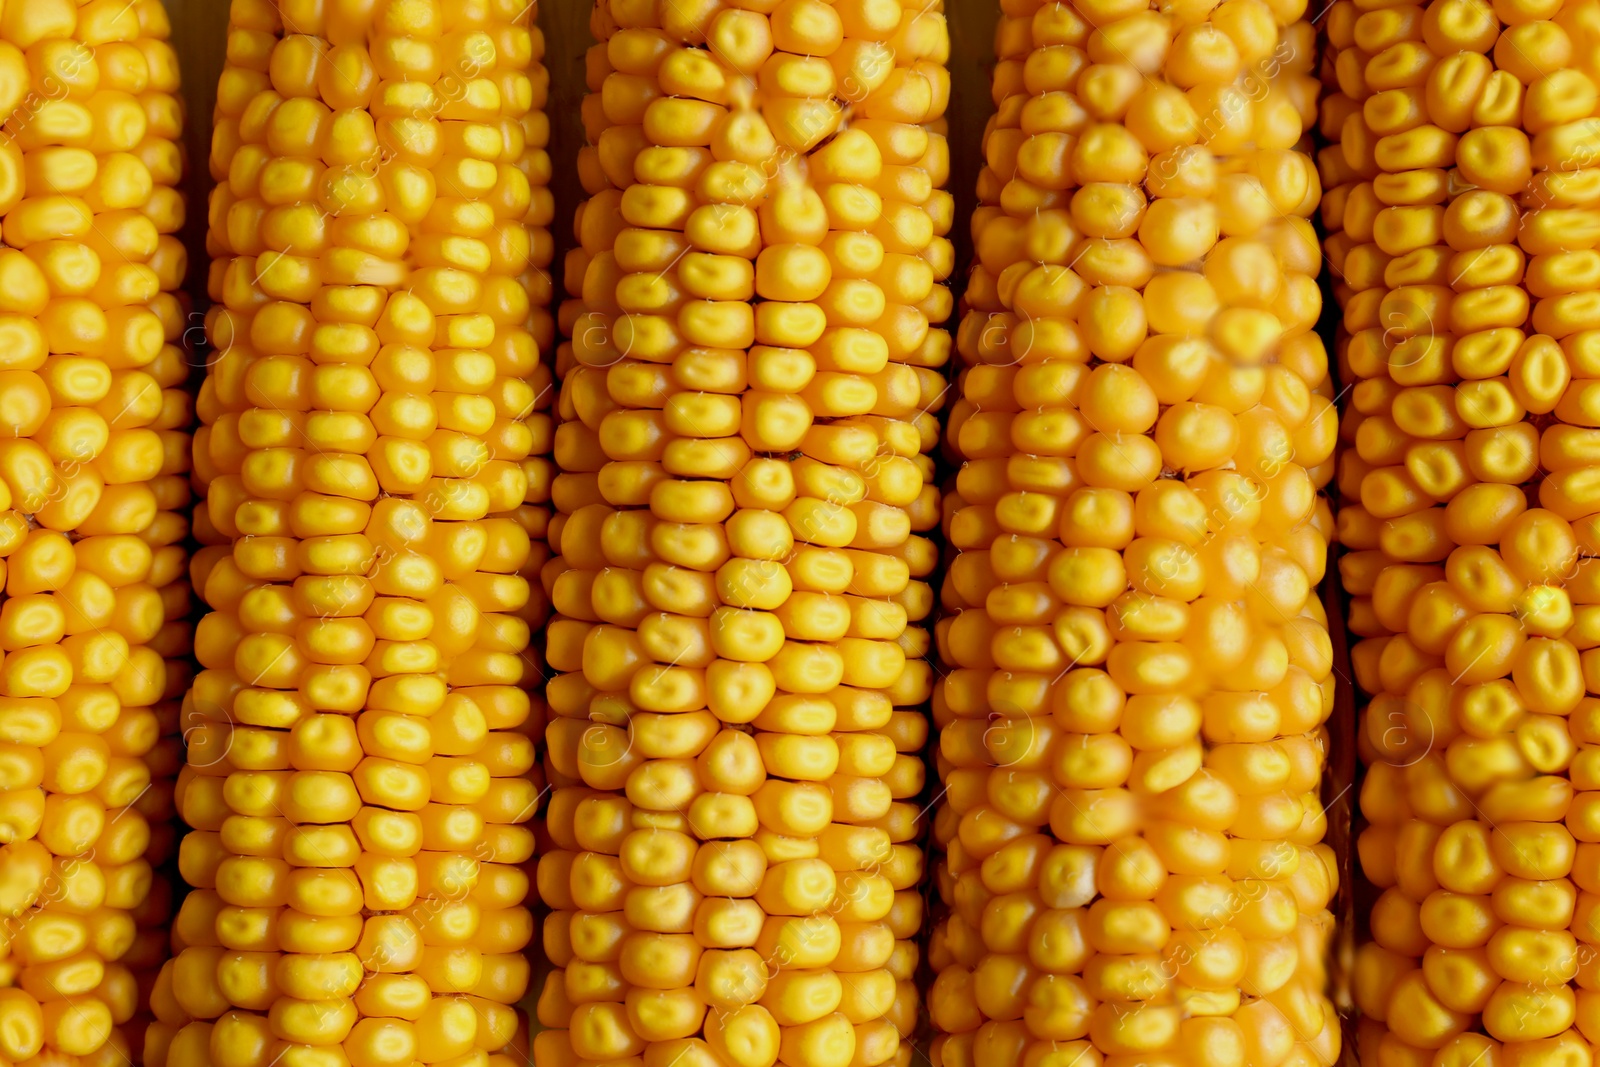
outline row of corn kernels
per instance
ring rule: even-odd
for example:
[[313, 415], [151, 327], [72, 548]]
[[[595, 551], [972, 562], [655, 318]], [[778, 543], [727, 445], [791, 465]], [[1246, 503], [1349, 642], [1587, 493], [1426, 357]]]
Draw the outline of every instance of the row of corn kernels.
[[176, 293], [184, 277], [181, 131], [177, 57], [167, 43], [171, 25], [159, 1], [10, 4], [0, 16], [0, 216], [0, 408], [10, 436], [0, 447], [0, 548], [5, 596], [0, 608], [0, 1020], [0, 1058], [19, 1063], [35, 1058], [112, 1065], [136, 1054], [147, 991], [161, 959], [174, 892], [155, 871], [173, 851], [172, 778], [177, 770], [177, 700], [187, 682], [185, 551], [190, 402], [184, 390], [189, 368], [180, 346], [187, 310]]
[[938, 6], [800, 1], [735, 9], [647, 1], [596, 6], [580, 171], [590, 196], [574, 223], [579, 244], [568, 260], [557, 453], [550, 626], [549, 834], [555, 848], [538, 867], [552, 973], [540, 998], [536, 1060], [550, 1064], [642, 1056], [646, 1064], [909, 1064], [922, 910], [919, 794], [931, 677], [926, 664], [934, 545], [921, 535], [938, 521], [930, 459], [950, 337], [934, 327], [949, 315], [951, 200], [943, 125], [948, 37]]
[[1600, 887], [1589, 748], [1596, 741], [1594, 631], [1596, 529], [1589, 371], [1600, 334], [1593, 303], [1596, 189], [1589, 145], [1597, 83], [1592, 3], [1480, 3], [1452, 0], [1369, 12], [1338, 3], [1329, 12], [1323, 125], [1336, 145], [1323, 153], [1329, 261], [1341, 284], [1340, 360], [1350, 394], [1342, 425], [1340, 537], [1357, 684], [1372, 696], [1357, 738], [1366, 769], [1357, 856], [1372, 891], [1369, 938], [1356, 959], [1351, 988], [1363, 1015], [1359, 1053], [1376, 1061], [1457, 1065], [1493, 1058], [1531, 1064], [1590, 1062], [1600, 1020], [1588, 894]]
[[1303, 136], [1316, 110], [1312, 30], [1301, 5], [1231, 0], [1147, 9], [1141, 3], [1005, 4], [996, 39], [999, 63], [973, 230], [976, 254], [960, 328], [961, 396], [947, 432], [963, 463], [945, 507], [952, 558], [941, 602], [940, 657], [951, 666], [935, 706], [944, 797], [934, 823], [939, 893], [950, 909], [929, 950], [938, 974], [928, 996], [938, 1064], [1195, 1063], [1218, 1067], [1332, 1064], [1340, 1057], [1340, 1022], [1324, 993], [1337, 871], [1320, 799], [1334, 686], [1327, 618], [1317, 597], [1333, 516], [1318, 489], [1331, 478], [1335, 426], [1326, 354], [1313, 330], [1320, 311], [1317, 241], [1307, 220], [1320, 195]]

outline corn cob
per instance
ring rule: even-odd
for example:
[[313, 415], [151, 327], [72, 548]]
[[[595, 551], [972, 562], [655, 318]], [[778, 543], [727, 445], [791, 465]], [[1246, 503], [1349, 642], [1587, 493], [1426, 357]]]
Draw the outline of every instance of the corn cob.
[[0, 651], [0, 1060], [110, 1066], [127, 1060], [135, 1044], [141, 984], [165, 956], [160, 927], [173, 896], [152, 870], [172, 849], [171, 835], [154, 826], [171, 808], [172, 743], [160, 739], [177, 728], [171, 700], [186, 679], [163, 660], [183, 652], [183, 587], [187, 452], [186, 358], [180, 347], [187, 312], [176, 292], [184, 278], [181, 132], [183, 119], [167, 17], [158, 0], [41, 0], [0, 10], [0, 233], [0, 416], [9, 436], [0, 446]]
[[921, 759], [931, 675], [925, 660], [934, 549], [922, 534], [938, 522], [930, 459], [950, 336], [928, 328], [949, 316], [951, 202], [943, 125], [948, 39], [938, 5], [797, 0], [720, 10], [715, 4], [621, 0], [595, 7], [580, 173], [590, 197], [574, 221], [579, 244], [567, 261], [558, 415], [552, 543], [561, 553], [545, 571], [556, 615], [548, 631], [550, 839], [538, 871], [552, 972], [539, 1000], [535, 1060], [541, 1067], [600, 1061], [740, 1067], [909, 1065], [919, 1001], [911, 979], [918, 962]]
[[212, 144], [210, 364], [197, 404], [194, 477], [207, 496], [194, 580], [212, 610], [195, 632], [200, 672], [185, 700], [188, 757], [177, 804], [190, 828], [178, 855], [190, 892], [174, 925], [179, 954], [155, 983], [144, 1055], [147, 1066], [510, 1065], [528, 969], [530, 857], [534, 759], [529, 620], [540, 618], [527, 579], [549, 486], [547, 417], [536, 413], [549, 380], [538, 356], [554, 340], [545, 267], [550, 261], [543, 43], [523, 0], [234, 0]]
[[1589, 750], [1599, 738], [1594, 613], [1600, 597], [1592, 556], [1600, 553], [1589, 455], [1595, 433], [1586, 360], [1595, 359], [1598, 187], [1592, 167], [1597, 38], [1593, 5], [1451, 2], [1370, 11], [1337, 3], [1330, 11], [1327, 126], [1339, 125], [1339, 148], [1322, 159], [1331, 204], [1329, 260], [1341, 268], [1339, 366], [1352, 391], [1341, 431], [1339, 527], [1356, 681], [1369, 698], [1357, 744], [1365, 768], [1357, 853], [1371, 917], [1352, 972], [1360, 1056], [1375, 1063], [1589, 1062], [1600, 1027], [1592, 896], [1600, 887]]
[[1302, 4], [1236, 0], [1162, 5], [1103, 0], [1067, 5], [1005, 0], [996, 36], [995, 101], [972, 226], [976, 253], [957, 342], [963, 369], [948, 432], [964, 462], [944, 511], [952, 559], [937, 633], [940, 658], [951, 667], [934, 705], [944, 797], [934, 821], [939, 896], [949, 909], [930, 945], [934, 1065], [1204, 1064], [1208, 1067], [1328, 1067], [1340, 1057], [1340, 1023], [1324, 992], [1337, 872], [1319, 797], [1333, 691], [1331, 643], [1316, 587], [1323, 575], [1333, 515], [1318, 490], [1330, 480], [1336, 427], [1326, 356], [1313, 328], [1320, 312], [1317, 242], [1308, 220], [1320, 191], [1303, 132], [1314, 118], [1313, 33]]

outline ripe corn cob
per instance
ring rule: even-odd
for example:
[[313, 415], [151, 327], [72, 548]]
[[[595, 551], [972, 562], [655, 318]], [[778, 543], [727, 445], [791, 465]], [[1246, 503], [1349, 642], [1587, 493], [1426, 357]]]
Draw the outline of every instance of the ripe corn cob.
[[523, 0], [234, 0], [213, 136], [211, 360], [198, 404], [194, 478], [206, 493], [201, 552], [193, 576], [211, 608], [194, 638], [201, 671], [185, 701], [188, 755], [177, 804], [189, 826], [178, 860], [191, 886], [173, 930], [181, 951], [156, 982], [144, 1056], [148, 1067], [452, 1063], [508, 1066], [528, 976], [530, 820], [535, 804], [530, 684], [539, 674], [528, 631], [543, 609], [528, 594], [549, 486], [548, 417], [537, 413], [550, 379], [538, 356], [553, 340], [548, 277], [550, 216], [542, 39]]
[[1592, 898], [1600, 888], [1592, 774], [1585, 755], [1600, 738], [1593, 616], [1600, 598], [1592, 557], [1600, 552], [1590, 460], [1597, 419], [1589, 407], [1600, 316], [1595, 311], [1599, 194], [1592, 163], [1597, 38], [1593, 5], [1450, 2], [1370, 11], [1337, 3], [1328, 14], [1331, 94], [1324, 126], [1339, 125], [1339, 148], [1322, 159], [1331, 194], [1329, 260], [1342, 271], [1340, 369], [1353, 388], [1341, 433], [1339, 525], [1357, 684], [1370, 696], [1358, 740], [1365, 769], [1357, 856], [1370, 898], [1369, 940], [1359, 948], [1351, 979], [1362, 1019], [1357, 1051], [1372, 1062], [1589, 1062], [1600, 1025]]
[[574, 222], [579, 244], [567, 261], [558, 431], [552, 561], [548, 748], [552, 850], [539, 861], [547, 954], [556, 966], [541, 995], [534, 1060], [542, 1067], [640, 1057], [646, 1065], [858, 1067], [910, 1063], [920, 911], [919, 807], [928, 671], [931, 543], [920, 535], [938, 521], [930, 460], [950, 338], [927, 327], [948, 317], [951, 205], [943, 125], [948, 37], [937, 5], [799, 0], [732, 10], [705, 3], [629, 0], [595, 7], [581, 174], [590, 197]]
[[0, 235], [0, 419], [9, 427], [0, 451], [0, 651], [0, 1060], [110, 1066], [127, 1060], [135, 1044], [141, 985], [165, 956], [159, 928], [172, 899], [152, 869], [171, 853], [172, 836], [154, 825], [171, 810], [172, 743], [160, 739], [177, 728], [172, 699], [187, 678], [163, 659], [182, 656], [187, 486], [187, 359], [179, 347], [188, 311], [176, 294], [184, 276], [181, 132], [183, 119], [168, 19], [158, 0], [41, 0], [0, 10]]
[[976, 254], [957, 343], [964, 366], [948, 432], [964, 462], [945, 512], [952, 559], [937, 631], [940, 657], [953, 668], [934, 703], [944, 800], [934, 820], [939, 894], [950, 910], [930, 944], [935, 1065], [1203, 1063], [1209, 1067], [1327, 1067], [1340, 1057], [1340, 1023], [1324, 992], [1337, 872], [1319, 796], [1333, 690], [1328, 625], [1317, 596], [1333, 519], [1318, 490], [1330, 479], [1336, 425], [1325, 353], [1312, 329], [1319, 315], [1317, 242], [1308, 220], [1320, 193], [1303, 134], [1314, 115], [1313, 32], [1301, 4], [1238, 0], [1163, 5], [1104, 0], [1065, 5], [1005, 0], [996, 39], [999, 62], [973, 229]]

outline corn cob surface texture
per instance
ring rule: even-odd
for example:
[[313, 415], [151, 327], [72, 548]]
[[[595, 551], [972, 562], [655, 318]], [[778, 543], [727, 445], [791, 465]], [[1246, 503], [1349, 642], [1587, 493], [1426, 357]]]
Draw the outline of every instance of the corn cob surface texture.
[[528, 645], [543, 599], [530, 596], [549, 491], [548, 375], [539, 357], [552, 343], [546, 93], [542, 38], [522, 0], [234, 0], [211, 153], [209, 365], [196, 408], [195, 480], [205, 493], [193, 579], [211, 609], [196, 629], [197, 676], [184, 704], [188, 757], [176, 800], [189, 831], [178, 855], [190, 892], [173, 927], [177, 953], [152, 990], [146, 1067], [357, 1067], [443, 1063], [511, 1067], [527, 980], [533, 833], [537, 658]]
[[136, 1049], [142, 996], [163, 959], [172, 887], [157, 883], [153, 866], [172, 854], [172, 834], [155, 825], [171, 813], [177, 705], [187, 675], [166, 665], [187, 646], [185, 566], [189, 403], [182, 389], [189, 367], [180, 346], [188, 308], [178, 295], [187, 260], [176, 234], [185, 221], [178, 70], [166, 14], [158, 0], [39, 1], [0, 8], [0, 420], [7, 428], [0, 453], [0, 903], [0, 1061], [119, 1065]]
[[[196, 496], [192, 482], [192, 435], [195, 422], [193, 384], [196, 354], [189, 328], [196, 321], [190, 296], [177, 287], [189, 284], [187, 252], [177, 231], [187, 220], [188, 200], [171, 190], [161, 192], [172, 204], [167, 218], [159, 222], [160, 246], [149, 264], [160, 272], [163, 295], [151, 307], [163, 319], [165, 344], [158, 365], [144, 368], [162, 386], [160, 414], [148, 425], [161, 435], [165, 457], [160, 475], [148, 483], [161, 509], [142, 537], [153, 546], [164, 546], [147, 579], [162, 601], [159, 618], [147, 591], [139, 593], [148, 602], [139, 640], [164, 659], [165, 673], [160, 702], [119, 724], [124, 754], [139, 759], [150, 776], [150, 786], [135, 804], [148, 824], [149, 841], [142, 856], [156, 871], [149, 893], [133, 913], [139, 936], [122, 960], [136, 978], [137, 1016], [121, 1030], [116, 1067], [138, 1061], [146, 1029], [154, 1019], [149, 1011], [150, 993], [162, 967], [174, 952], [170, 931], [184, 887], [174, 868], [180, 830], [176, 804], [176, 780], [184, 764], [182, 701], [194, 678], [195, 599], [190, 575], [192, 520]], [[161, 109], [151, 112], [142, 156], [160, 184], [175, 187], [188, 176], [190, 162], [182, 140], [189, 118], [179, 93], [179, 63], [169, 42], [172, 27], [163, 5], [140, 5], [142, 48], [157, 47], [146, 60], [150, 72], [143, 95]], [[116, 402], [136, 424], [153, 416], [155, 396], [142, 396], [136, 407], [128, 396]]]
[[909, 1064], [919, 1005], [912, 979], [919, 957], [923, 761], [931, 683], [928, 634], [937, 504], [931, 459], [951, 337], [935, 327], [950, 315], [951, 215], [945, 135], [947, 31], [939, 7], [885, 0], [788, 0], [723, 9], [714, 3], [619, 0], [595, 8], [580, 172], [590, 197], [574, 221], [579, 245], [567, 260], [556, 445], [549, 641], [549, 838], [537, 878], [550, 914], [543, 943], [555, 968], [539, 996], [538, 1067], [612, 1061], [658, 1067], [872, 1067]]
[[1340, 369], [1352, 387], [1341, 430], [1339, 527], [1357, 683], [1370, 696], [1358, 740], [1364, 771], [1358, 856], [1371, 916], [1352, 973], [1364, 1062], [1590, 1064], [1600, 1029], [1595, 893], [1600, 891], [1600, 835], [1591, 750], [1600, 739], [1599, 576], [1594, 459], [1600, 318], [1595, 298], [1600, 190], [1592, 165], [1598, 9], [1590, 4], [1482, 4], [1457, 1], [1371, 11], [1338, 3], [1329, 11], [1324, 128], [1338, 127], [1338, 151], [1325, 153], [1330, 263], [1340, 272]]
[[976, 253], [958, 336], [960, 389], [947, 432], [963, 463], [943, 510], [953, 557], [941, 597], [938, 654], [950, 668], [934, 704], [943, 795], [934, 822], [937, 891], [945, 912], [930, 943], [935, 1065], [1199, 1064], [1208, 1067], [1328, 1067], [1341, 1056], [1340, 1023], [1325, 991], [1337, 871], [1320, 798], [1334, 688], [1328, 624], [1317, 595], [1334, 520], [1320, 489], [1331, 479], [1336, 426], [1326, 352], [1317, 336], [1319, 247], [1309, 220], [1321, 193], [1305, 132], [1316, 116], [1313, 34], [1302, 4], [1236, 0], [1162, 5], [1106, 0], [1065, 5], [1006, 0], [997, 32], [994, 102], [972, 227]]

